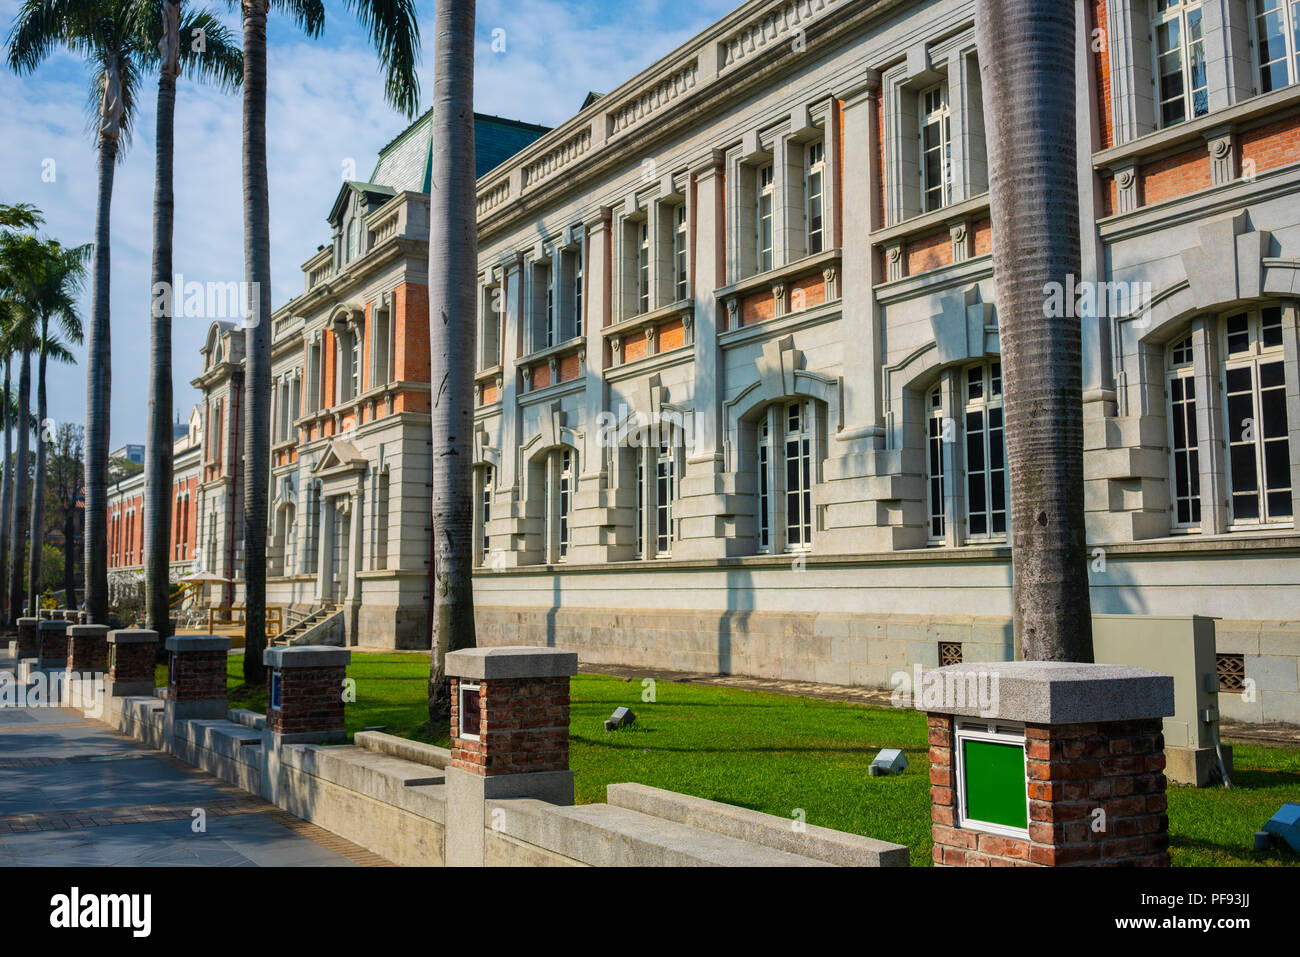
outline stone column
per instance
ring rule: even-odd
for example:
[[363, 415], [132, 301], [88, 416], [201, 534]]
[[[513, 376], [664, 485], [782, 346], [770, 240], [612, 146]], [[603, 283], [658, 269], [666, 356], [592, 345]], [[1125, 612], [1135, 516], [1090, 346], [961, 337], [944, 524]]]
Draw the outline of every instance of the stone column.
[[880, 310], [874, 298], [874, 286], [883, 280], [871, 245], [872, 230], [880, 228], [876, 208], [879, 186], [877, 108], [880, 94], [880, 75], [870, 70], [864, 83], [843, 95], [844, 202], [842, 238], [841, 291], [844, 330], [842, 364], [846, 372], [843, 384], [843, 414], [845, 426], [835, 437], [844, 442], [866, 439], [866, 448], [884, 448], [881, 388], [882, 345]]
[[484, 820], [486, 800], [526, 796], [565, 806], [573, 803], [573, 773], [568, 769], [569, 678], [577, 672], [577, 654], [546, 648], [500, 647], [459, 650], [446, 655], [446, 669], [452, 684], [451, 762], [446, 771], [446, 818], [445, 863], [450, 866], [483, 866], [485, 850]]
[[933, 853], [935, 864], [958, 866], [1169, 866], [1162, 717], [1174, 713], [1172, 677], [1135, 667], [1055, 662], [1004, 662], [982, 666], [956, 665], [924, 673], [921, 687], [913, 690], [917, 707], [928, 713], [931, 773]]
[[166, 647], [170, 654], [166, 703], [167, 720], [200, 718], [211, 719], [225, 719], [228, 711], [227, 682], [227, 660], [231, 642], [228, 637], [215, 635], [175, 636], [166, 639]]
[[122, 629], [109, 632], [106, 639], [109, 651], [108, 668], [108, 677], [105, 684], [105, 694], [110, 697], [152, 695], [156, 687], [155, 670], [158, 636], [155, 631]]
[[38, 666], [39, 670], [62, 669], [66, 666], [68, 654], [67, 635], [68, 623], [61, 620], [40, 619], [37, 626], [38, 638]]
[[267, 728], [281, 742], [294, 743], [342, 740], [345, 736], [343, 686], [350, 655], [349, 650], [326, 646], [270, 647], [263, 652], [263, 662], [269, 669], [268, 686]]

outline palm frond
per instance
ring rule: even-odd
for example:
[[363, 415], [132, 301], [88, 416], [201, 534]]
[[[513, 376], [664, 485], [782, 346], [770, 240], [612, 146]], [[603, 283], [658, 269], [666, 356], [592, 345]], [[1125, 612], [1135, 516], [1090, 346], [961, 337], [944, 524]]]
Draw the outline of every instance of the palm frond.
[[365, 30], [369, 33], [385, 74], [385, 95], [390, 104], [410, 118], [418, 109], [420, 89], [416, 70], [419, 60], [420, 37], [418, 21], [413, 0], [345, 0], [345, 4], [356, 16]]

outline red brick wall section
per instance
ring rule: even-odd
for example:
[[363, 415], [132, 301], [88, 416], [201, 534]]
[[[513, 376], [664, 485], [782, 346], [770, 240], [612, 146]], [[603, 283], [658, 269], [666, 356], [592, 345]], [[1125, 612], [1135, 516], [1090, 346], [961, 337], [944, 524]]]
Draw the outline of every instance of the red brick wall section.
[[683, 347], [685, 343], [685, 334], [683, 321], [679, 317], [662, 324], [656, 330], [658, 340], [656, 350], [659, 354]]
[[55, 629], [38, 629], [38, 657], [45, 661], [64, 660], [67, 656], [67, 636], [65, 627]]
[[745, 326], [770, 319], [775, 315], [775, 304], [773, 294], [769, 291], [752, 294], [742, 299], [741, 306], [741, 325]]
[[561, 358], [558, 365], [559, 381], [564, 382], [578, 378], [580, 373], [581, 363], [576, 353]]
[[799, 279], [792, 284], [789, 293], [789, 312], [795, 312], [800, 311], [820, 305], [826, 301], [826, 288], [824, 278], [820, 272]]
[[136, 643], [114, 644], [115, 653], [110, 658], [109, 678], [113, 681], [127, 683], [150, 681], [154, 680], [154, 671], [157, 649], [156, 643]]
[[952, 264], [952, 245], [950, 233], [944, 231], [908, 243], [906, 248], [907, 266], [907, 275], [913, 275]]
[[67, 672], [86, 672], [101, 673], [105, 671], [107, 662], [107, 636], [105, 632], [97, 635], [85, 636], [69, 636], [67, 640]]
[[[1161, 719], [1053, 726], [1026, 726], [1026, 738], [1029, 808], [1029, 839], [1006, 837], [955, 826], [957, 794], [953, 756], [954, 722], [950, 716], [930, 715], [929, 720], [933, 850], [934, 864], [957, 866], [1077, 866], [1122, 865], [1169, 866], [1164, 744]], [[1094, 830], [1097, 808], [1105, 812], [1104, 829]]]
[[190, 651], [178, 654], [172, 651], [173, 667], [169, 668], [168, 698], [173, 701], [203, 701], [227, 698], [227, 654], [223, 651]]
[[17, 660], [39, 657], [39, 642], [37, 628], [37, 619], [21, 617], [17, 620]]
[[268, 726], [273, 733], [290, 734], [341, 731], [345, 728], [345, 704], [343, 698], [343, 684], [346, 672], [345, 667], [327, 667], [323, 668], [279, 668], [281, 679], [280, 708], [268, 708], [267, 718]]
[[1238, 138], [1239, 144], [1240, 168], [1244, 176], [1300, 162], [1300, 117], [1290, 117], [1243, 133]]
[[459, 678], [452, 678], [451, 766], [484, 776], [532, 772], [569, 770], [569, 677], [545, 678], [498, 679], [475, 682], [480, 685], [480, 735], [477, 741], [459, 737]]
[[972, 226], [974, 250], [973, 255], [980, 256], [989, 254], [992, 250], [992, 241], [991, 220], [986, 218], [976, 221]]
[[1204, 145], [1152, 163], [1141, 168], [1141, 201], [1144, 206], [1187, 195], [1192, 192], [1207, 188], [1211, 185], [1211, 164], [1208, 152]]
[[1109, 70], [1107, 0], [1092, 0], [1092, 35], [1088, 38], [1089, 48], [1093, 54], [1096, 79], [1096, 95], [1098, 103], [1100, 123], [1101, 149], [1107, 149], [1114, 144], [1111, 86], [1111, 78]]

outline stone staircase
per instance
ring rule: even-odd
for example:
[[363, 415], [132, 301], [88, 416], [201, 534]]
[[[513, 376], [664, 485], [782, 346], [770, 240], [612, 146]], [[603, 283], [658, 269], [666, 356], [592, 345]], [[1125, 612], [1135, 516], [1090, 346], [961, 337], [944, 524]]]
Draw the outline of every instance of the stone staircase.
[[325, 626], [332, 624], [332, 620], [341, 614], [341, 607], [333, 604], [323, 604], [313, 608], [306, 617], [290, 625], [271, 641], [271, 645], [283, 647], [297, 645], [319, 643], [343, 643], [331, 641], [318, 642], [314, 634], [324, 630]]

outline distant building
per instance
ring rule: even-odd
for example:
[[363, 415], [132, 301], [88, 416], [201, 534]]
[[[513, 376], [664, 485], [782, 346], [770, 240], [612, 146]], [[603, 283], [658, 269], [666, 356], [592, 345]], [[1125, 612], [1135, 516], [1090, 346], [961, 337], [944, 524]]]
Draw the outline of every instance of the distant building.
[[109, 455], [110, 459], [114, 458], [118, 458], [126, 460], [134, 464], [142, 465], [144, 461], [145, 449], [145, 445], [140, 445], [128, 444], [110, 452]]

